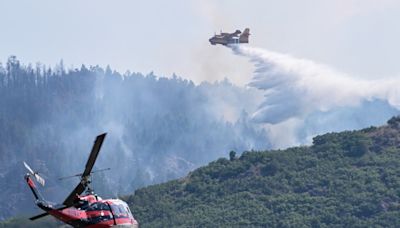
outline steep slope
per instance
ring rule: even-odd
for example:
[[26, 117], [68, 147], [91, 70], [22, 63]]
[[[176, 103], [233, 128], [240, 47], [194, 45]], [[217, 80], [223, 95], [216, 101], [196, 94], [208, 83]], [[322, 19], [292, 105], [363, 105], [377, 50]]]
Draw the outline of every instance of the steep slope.
[[386, 126], [377, 128], [373, 127], [359, 131], [350, 131], [339, 133], [331, 133], [315, 137], [312, 146], [260, 152], [245, 152], [238, 159], [231, 156], [230, 160], [222, 158], [192, 172], [185, 178], [137, 190], [134, 195], [126, 197], [133, 211], [143, 227], [235, 227], [239, 226], [254, 227], [322, 227], [326, 226], [343, 227], [400, 227], [400, 118], [392, 118]]

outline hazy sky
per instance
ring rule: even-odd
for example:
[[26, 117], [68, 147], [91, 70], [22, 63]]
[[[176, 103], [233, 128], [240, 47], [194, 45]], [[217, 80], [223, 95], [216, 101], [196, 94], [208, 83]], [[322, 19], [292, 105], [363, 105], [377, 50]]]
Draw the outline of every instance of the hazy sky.
[[1, 33], [0, 38], [0, 60], [4, 63], [9, 55], [16, 55], [24, 63], [35, 63], [39, 61], [48, 65], [53, 65], [63, 59], [65, 65], [79, 67], [81, 63], [104, 66], [108, 64], [122, 72], [128, 70], [145, 73], [152, 71], [161, 76], [169, 76], [174, 72], [180, 76], [198, 81], [204, 80], [219, 80], [225, 77], [238, 84], [248, 83], [253, 69], [246, 59], [233, 55], [229, 49], [219, 46], [210, 46], [207, 39], [221, 30], [229, 32], [247, 27], [251, 29], [250, 45], [309, 59], [325, 64], [354, 76], [375, 78], [390, 76], [398, 76], [400, 72], [400, 25], [400, 1], [382, 0], [275, 0], [157, 0], [136, 1], [132, 0], [9, 0], [0, 2]]

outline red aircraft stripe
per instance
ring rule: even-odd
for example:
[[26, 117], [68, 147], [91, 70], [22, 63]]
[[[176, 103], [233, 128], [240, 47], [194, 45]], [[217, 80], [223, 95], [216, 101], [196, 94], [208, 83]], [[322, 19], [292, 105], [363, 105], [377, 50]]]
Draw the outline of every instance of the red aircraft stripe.
[[135, 224], [136, 222], [136, 221], [130, 218], [116, 218], [116, 223], [119, 224]]
[[28, 178], [28, 182], [27, 180], [29, 186], [32, 188], [36, 188], [35, 183], [30, 179], [32, 178]]
[[87, 211], [86, 214], [88, 218], [102, 216], [112, 216], [111, 212], [106, 210], [101, 210], [97, 211]]

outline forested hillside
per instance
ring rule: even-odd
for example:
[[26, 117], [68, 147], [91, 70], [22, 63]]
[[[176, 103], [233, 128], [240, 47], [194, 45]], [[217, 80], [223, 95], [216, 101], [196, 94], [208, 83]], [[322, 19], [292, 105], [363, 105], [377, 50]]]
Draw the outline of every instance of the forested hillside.
[[[229, 159], [221, 158], [193, 171], [183, 178], [136, 190], [134, 195], [123, 197], [129, 204], [134, 215], [143, 227], [400, 227], [400, 116], [389, 120], [387, 125], [378, 128], [372, 127], [358, 131], [348, 131], [340, 133], [331, 133], [315, 137], [312, 146], [291, 148], [284, 150], [254, 151], [246, 152], [240, 156], [230, 153]], [[47, 220], [32, 222], [26, 219], [19, 219], [0, 224], [6, 227], [40, 227], [63, 226], [48, 218]]]
[[47, 199], [56, 202], [62, 201], [77, 183], [78, 179], [71, 179], [64, 182], [58, 182], [57, 177], [81, 173], [96, 135], [108, 131], [107, 136], [95, 168], [111, 168], [111, 172], [94, 175], [94, 188], [101, 196], [108, 197], [131, 193], [137, 188], [145, 185], [158, 183], [183, 176], [195, 168], [221, 156], [230, 150], [241, 151], [251, 149], [269, 147], [264, 131], [250, 122], [246, 111], [251, 112], [256, 109], [259, 94], [253, 89], [235, 87], [226, 80], [222, 82], [195, 84], [174, 75], [170, 78], [158, 77], [151, 73], [145, 75], [127, 72], [122, 75], [108, 67], [104, 69], [98, 66], [87, 67], [83, 65], [76, 69], [65, 69], [62, 62], [53, 68], [38, 64], [34, 66], [21, 64], [16, 57], [11, 56], [5, 64], [0, 64], [0, 189], [1, 193], [0, 220], [18, 214], [30, 214], [38, 211], [33, 203], [33, 198], [23, 179], [25, 171], [21, 162], [26, 161], [46, 178], [48, 184], [43, 190]]
[[312, 146], [260, 152], [245, 152], [239, 157], [231, 155], [230, 159], [222, 158], [192, 172], [185, 178], [137, 190], [134, 195], [127, 198], [132, 210], [139, 221], [142, 227], [400, 227], [400, 118], [392, 118], [387, 126], [377, 128], [373, 127], [359, 131], [348, 131], [340, 133], [331, 133], [315, 137]]

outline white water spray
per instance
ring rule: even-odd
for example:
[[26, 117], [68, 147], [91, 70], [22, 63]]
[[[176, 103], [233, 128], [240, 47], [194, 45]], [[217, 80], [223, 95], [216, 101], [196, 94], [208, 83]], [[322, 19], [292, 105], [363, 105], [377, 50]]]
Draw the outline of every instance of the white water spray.
[[262, 49], [243, 46], [235, 46], [231, 48], [235, 54], [247, 57], [255, 64], [255, 70], [252, 80], [248, 85], [265, 92], [265, 98], [252, 117], [255, 122], [266, 124], [277, 147], [291, 146], [293, 144], [309, 143], [312, 136], [331, 131], [339, 131], [349, 129], [355, 129], [382, 124], [391, 116], [399, 113], [400, 107], [400, 78], [387, 78], [375, 80], [369, 80], [352, 77], [321, 64], [316, 63], [310, 60], [297, 58], [291, 56]]

